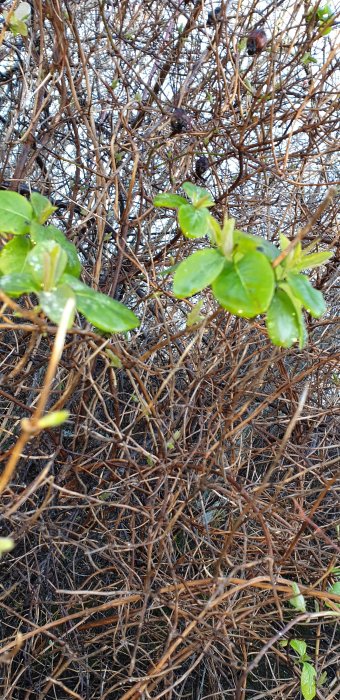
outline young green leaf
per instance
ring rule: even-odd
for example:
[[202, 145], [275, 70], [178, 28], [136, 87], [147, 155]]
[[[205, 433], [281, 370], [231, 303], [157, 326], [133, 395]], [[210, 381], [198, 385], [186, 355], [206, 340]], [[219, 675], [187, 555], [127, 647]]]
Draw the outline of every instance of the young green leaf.
[[86, 318], [86, 319], [96, 327], [108, 333], [114, 333], [123, 332], [135, 328], [139, 326], [139, 320], [132, 311], [119, 302], [103, 294], [92, 289], [74, 277], [65, 273], [61, 281], [69, 285], [75, 291], [77, 308]]
[[284, 251], [290, 244], [290, 240], [281, 232], [279, 235], [280, 243], [280, 247], [281, 251]]
[[202, 308], [203, 304], [203, 300], [199, 300], [193, 307], [187, 316], [186, 327], [189, 328], [199, 323], [203, 320], [203, 317], [200, 312]]
[[301, 677], [301, 682], [300, 680], [301, 688], [301, 692], [304, 700], [313, 700], [316, 695], [316, 671], [313, 665], [309, 663], [304, 662], [302, 666]]
[[251, 318], [266, 311], [271, 303], [274, 291], [274, 273], [268, 260], [262, 253], [255, 252], [245, 254], [239, 261], [234, 263], [226, 261], [224, 268], [212, 285], [213, 294], [222, 306], [232, 313], [245, 318]]
[[53, 206], [47, 198], [39, 193], [35, 192], [31, 192], [30, 201], [33, 209], [34, 217], [40, 224], [44, 224], [45, 222], [54, 211], [56, 211], [57, 207]]
[[52, 290], [58, 283], [67, 265], [67, 254], [58, 243], [52, 240], [46, 240], [36, 245], [30, 252], [27, 257], [27, 266], [28, 270], [32, 275], [37, 284], [41, 286], [46, 291]]
[[317, 684], [318, 687], [322, 687], [327, 681], [327, 671], [323, 671], [318, 679]]
[[[8, 21], [9, 23], [9, 27], [14, 36], [20, 35], [27, 36], [28, 32], [25, 22], [29, 17], [31, 12], [31, 8], [28, 2], [20, 2], [12, 15], [11, 14]], [[7, 19], [7, 11], [5, 14], [5, 19]]]
[[293, 592], [296, 594], [290, 600], [289, 598], [289, 603], [297, 610], [302, 612], [306, 612], [306, 608], [304, 596], [302, 595], [298, 585], [296, 582], [292, 582], [292, 586]]
[[326, 306], [323, 295], [320, 291], [313, 288], [307, 276], [300, 274], [289, 273], [287, 278], [290, 288], [295, 296], [313, 317], [318, 318], [326, 311]]
[[30, 228], [30, 232], [32, 241], [37, 244], [47, 240], [52, 241], [56, 241], [67, 254], [67, 265], [64, 271], [76, 277], [79, 277], [81, 272], [81, 265], [75, 245], [67, 239], [63, 232], [53, 225], [43, 226], [36, 221], [32, 221]]
[[208, 190], [204, 188], [195, 185], [190, 182], [185, 182], [183, 185], [183, 189], [188, 196], [191, 200], [194, 207], [209, 207], [213, 206], [214, 202]]
[[188, 204], [188, 201], [184, 197], [168, 192], [170, 193], [161, 193], [156, 196], [153, 201], [153, 205], [156, 207], [162, 207], [174, 209], [180, 208], [179, 207], [184, 204]]
[[[328, 589], [328, 593], [339, 596], [340, 598], [340, 581], [335, 581]], [[340, 608], [340, 600], [338, 604], [334, 601], [332, 601], [333, 604]], [[326, 602], [327, 607], [331, 607], [327, 601]]]
[[24, 294], [33, 292], [37, 292], [39, 288], [32, 276], [28, 273], [15, 273], [3, 276], [0, 276], [0, 290], [6, 294], [11, 297], [18, 297]]
[[117, 369], [121, 369], [123, 365], [120, 359], [110, 348], [106, 348], [105, 350], [105, 354], [106, 354], [110, 361], [111, 366], [117, 368]]
[[209, 214], [208, 220], [209, 228], [208, 235], [211, 241], [214, 245], [220, 246], [222, 241], [222, 230], [218, 222], [214, 217]]
[[231, 257], [232, 252], [234, 247], [234, 240], [235, 218], [225, 218], [222, 229], [221, 234], [221, 240], [220, 247], [221, 251], [227, 258]]
[[0, 191], [0, 233], [9, 233], [15, 235], [22, 235], [28, 233], [31, 219], [32, 221], [33, 213], [31, 204], [22, 196], [15, 192], [3, 190], [5, 191]]
[[207, 234], [210, 228], [208, 209], [195, 209], [195, 207], [189, 204], [179, 206], [178, 216], [179, 224], [185, 236], [189, 238], [197, 238], [202, 237]]
[[296, 320], [299, 330], [299, 348], [302, 349], [306, 344], [308, 337], [307, 331], [302, 310], [302, 304], [298, 298], [294, 294], [291, 288], [288, 283], [280, 281], [279, 285], [280, 289], [281, 289], [286, 293], [290, 300], [295, 310], [296, 314]]
[[331, 23], [331, 26], [323, 26], [330, 24], [327, 22], [323, 22], [320, 27], [320, 34], [321, 36], [325, 36], [329, 34], [331, 32], [333, 23]]
[[317, 59], [313, 58], [310, 52], [305, 52], [302, 57], [301, 59], [301, 63], [304, 65], [307, 65], [311, 63], [317, 64]]
[[56, 427], [64, 423], [69, 417], [69, 411], [65, 410], [59, 411], [54, 411], [43, 416], [38, 422], [38, 428], [43, 429]]
[[27, 26], [24, 21], [23, 21], [19, 19], [14, 15], [13, 15], [9, 22], [9, 28], [12, 33], [14, 36], [18, 36], [18, 35], [26, 37], [28, 35], [28, 31]]
[[299, 657], [303, 657], [306, 655], [307, 647], [306, 643], [304, 641], [296, 639], [294, 639], [290, 641], [290, 646], [296, 651], [299, 656]]
[[243, 81], [245, 86], [247, 90], [250, 94], [254, 95], [256, 91], [255, 90], [250, 81], [246, 78]]
[[294, 265], [293, 271], [298, 272], [307, 269], [312, 269], [324, 264], [328, 260], [333, 256], [333, 251], [323, 251], [308, 255], [303, 255], [302, 259], [296, 262]]
[[191, 255], [182, 262], [177, 269], [174, 276], [174, 285], [173, 287], [175, 296], [181, 298], [185, 298], [197, 293], [212, 283], [221, 272], [225, 262], [224, 257], [215, 249], [209, 249], [199, 250]]
[[269, 337], [274, 344], [283, 347], [291, 347], [294, 343], [298, 341], [300, 334], [300, 330], [295, 307], [287, 294], [279, 288], [274, 295], [270, 306], [267, 312], [266, 325]]
[[0, 254], [0, 272], [4, 274], [21, 273], [24, 269], [27, 256], [31, 248], [31, 244], [28, 238], [24, 236], [14, 238], [5, 244]]
[[75, 295], [71, 287], [66, 284], [62, 284], [51, 291], [43, 291], [39, 293], [39, 301], [42, 308], [45, 313], [52, 322], [56, 324], [60, 324], [66, 303], [71, 298], [74, 302], [74, 311], [69, 319], [68, 328], [72, 327], [74, 320], [74, 316], [76, 305], [76, 300]]

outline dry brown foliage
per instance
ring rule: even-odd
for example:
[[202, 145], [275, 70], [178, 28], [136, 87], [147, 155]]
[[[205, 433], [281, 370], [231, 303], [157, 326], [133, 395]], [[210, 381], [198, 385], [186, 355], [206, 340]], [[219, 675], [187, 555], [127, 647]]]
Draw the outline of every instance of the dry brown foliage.
[[[214, 215], [234, 215], [238, 226], [277, 242], [279, 230], [292, 238], [311, 218], [330, 185], [339, 184], [338, 145], [339, 104], [336, 83], [339, 50], [336, 26], [324, 37], [315, 21], [306, 21], [310, 3], [297, 0], [221, 2], [221, 21], [207, 28], [212, 2], [169, 0], [32, 0], [27, 39], [1, 34], [0, 98], [1, 156], [0, 186], [28, 193], [31, 187], [50, 197], [58, 205], [55, 221], [77, 245], [84, 267], [84, 281], [132, 307], [142, 321], [139, 331], [113, 338], [98, 335], [80, 317], [69, 335], [49, 393], [47, 409], [68, 407], [71, 419], [58, 429], [42, 432], [29, 440], [1, 498], [1, 536], [11, 534], [17, 546], [1, 562], [0, 614], [2, 699], [6, 700], [55, 699], [101, 700], [174, 699], [299, 699], [299, 667], [293, 653], [278, 646], [281, 637], [305, 639], [319, 677], [326, 670], [327, 683], [317, 691], [319, 700], [336, 700], [340, 686], [336, 665], [339, 643], [334, 611], [324, 603], [340, 549], [337, 415], [336, 400], [340, 379], [336, 341], [337, 200], [333, 201], [304, 241], [336, 252], [327, 267], [318, 269], [314, 282], [327, 298], [328, 314], [321, 320], [308, 319], [310, 342], [305, 351], [272, 348], [260, 319], [248, 323], [221, 311], [206, 293], [199, 325], [186, 328], [187, 315], [196, 301], [177, 301], [171, 293], [171, 279], [159, 273], [194, 248], [194, 242], [184, 240], [171, 213], [152, 208], [153, 197], [162, 190], [179, 190], [184, 180], [196, 181], [195, 163], [203, 154], [210, 160], [204, 183], [216, 200]], [[1, 304], [1, 463], [3, 471], [19, 441], [21, 419], [34, 414], [44, 384], [56, 330], [32, 314], [32, 299]], [[256, 26], [264, 26], [269, 38], [267, 50], [248, 59], [243, 38]], [[298, 582], [307, 602], [307, 613], [297, 613], [289, 604], [292, 580]], [[171, 136], [171, 115], [178, 106], [190, 116], [189, 128]], [[114, 368], [109, 350], [120, 359], [121, 368]], [[318, 63], [305, 63], [309, 53]]]

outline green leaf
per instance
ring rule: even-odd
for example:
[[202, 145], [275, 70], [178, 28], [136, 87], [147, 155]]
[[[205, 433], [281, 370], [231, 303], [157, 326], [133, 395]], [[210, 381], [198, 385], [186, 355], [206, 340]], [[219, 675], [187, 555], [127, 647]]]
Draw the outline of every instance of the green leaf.
[[299, 271], [307, 269], [311, 269], [322, 265], [333, 256], [333, 252], [325, 251], [321, 252], [303, 256], [301, 260], [297, 262], [294, 266], [294, 271]]
[[6, 294], [11, 297], [18, 297], [24, 294], [38, 291], [38, 287], [35, 282], [32, 276], [28, 273], [14, 273], [0, 277], [0, 290]]
[[180, 298], [185, 298], [197, 293], [212, 283], [221, 272], [223, 268], [225, 261], [224, 257], [215, 249], [211, 249], [199, 250], [191, 255], [180, 264], [175, 273], [174, 278], [174, 294]]
[[33, 191], [30, 197], [35, 219], [41, 224], [44, 224], [45, 222], [54, 211], [56, 211], [57, 207], [53, 206], [47, 198], [39, 193]]
[[239, 252], [243, 254], [253, 251], [257, 251], [262, 253], [272, 261], [278, 256], [280, 252], [276, 246], [262, 237], [255, 235], [246, 233], [240, 230], [236, 229], [234, 231], [234, 240], [235, 252]]
[[299, 657], [301, 657], [305, 656], [307, 650], [307, 646], [305, 642], [301, 640], [295, 639], [294, 639], [290, 641], [290, 646], [298, 653]]
[[305, 52], [302, 57], [301, 59], [301, 63], [304, 65], [311, 64], [309, 63], [317, 64], [317, 59], [313, 58], [310, 52]]
[[289, 603], [297, 610], [302, 612], [306, 612], [306, 608], [304, 596], [302, 595], [298, 585], [296, 582], [292, 582], [292, 587], [293, 591], [296, 595], [290, 599], [289, 598]]
[[195, 238], [202, 237], [207, 234], [210, 228], [209, 214], [208, 209], [195, 209], [192, 205], [188, 204], [180, 206], [178, 213], [179, 224], [184, 234], [189, 238]]
[[321, 292], [313, 288], [307, 276], [300, 274], [289, 273], [287, 279], [290, 287], [293, 293], [306, 309], [313, 317], [318, 318], [326, 311], [326, 306], [324, 298]]
[[121, 369], [123, 365], [120, 359], [111, 349], [107, 348], [105, 350], [105, 354], [106, 354], [110, 361], [111, 366], [117, 368], [117, 369]]
[[235, 218], [225, 218], [222, 229], [221, 234], [221, 241], [220, 248], [223, 253], [227, 258], [231, 257], [232, 252], [234, 247], [234, 240]]
[[9, 191], [0, 191], [0, 233], [9, 233], [15, 235], [22, 235], [29, 232], [30, 221], [32, 220], [33, 212], [31, 205], [24, 197], [15, 192]]
[[332, 17], [333, 13], [331, 7], [327, 4], [325, 5], [317, 8], [316, 14], [318, 19], [325, 21], [325, 18], [329, 19], [328, 18]]
[[51, 291], [43, 291], [39, 293], [39, 301], [42, 308], [45, 313], [52, 322], [56, 324], [59, 324], [62, 318], [66, 303], [69, 299], [73, 299], [74, 303], [74, 310], [69, 319], [68, 328], [72, 327], [74, 320], [74, 316], [76, 305], [76, 300], [75, 295], [71, 287], [66, 284], [62, 284]]
[[307, 331], [302, 310], [302, 304], [298, 298], [294, 294], [288, 283], [280, 282], [279, 287], [286, 293], [290, 300], [295, 310], [296, 314], [296, 320], [299, 330], [299, 348], [302, 349], [306, 344], [308, 337]]
[[291, 241], [282, 233], [279, 234], [280, 243], [280, 247], [281, 251], [283, 251], [289, 246]]
[[17, 19], [15, 16], [11, 18], [9, 25], [10, 29], [14, 36], [16, 36], [20, 35], [26, 37], [28, 34], [28, 30], [26, 25], [24, 21]]
[[76, 277], [79, 277], [81, 272], [81, 265], [75, 245], [67, 239], [63, 232], [53, 225], [45, 226], [40, 225], [37, 221], [33, 221], [30, 228], [30, 232], [33, 242], [37, 244], [47, 240], [56, 241], [67, 254], [67, 265], [64, 271]]
[[20, 273], [23, 271], [28, 253], [31, 249], [31, 245], [29, 239], [23, 236], [20, 236], [12, 239], [4, 246], [0, 254], [0, 271], [4, 274]]
[[38, 428], [43, 429], [56, 427], [64, 423], [69, 417], [69, 411], [65, 410], [59, 411], [54, 411], [42, 417], [38, 422]]
[[313, 700], [316, 695], [316, 680], [315, 682], [316, 675], [316, 671], [313, 665], [309, 663], [304, 662], [302, 666], [301, 679], [301, 692], [303, 696], [304, 700]]
[[208, 234], [210, 239], [212, 243], [218, 246], [220, 246], [220, 245], [222, 241], [222, 230], [218, 222], [213, 216], [209, 214], [208, 219], [209, 229]]
[[138, 327], [140, 322], [133, 312], [119, 302], [103, 294], [92, 289], [74, 277], [68, 274], [64, 274], [62, 281], [70, 285], [76, 295], [76, 303], [79, 310], [86, 318], [91, 323], [96, 327], [108, 333], [114, 333], [123, 332]]
[[[332, 26], [329, 26], [325, 28], [320, 28], [320, 32], [321, 36], [325, 36], [329, 34], [331, 32], [332, 28]], [[322, 24], [321, 27], [323, 26]]]
[[247, 91], [251, 94], [254, 95], [255, 93], [254, 87], [252, 85], [250, 81], [246, 78], [245, 78], [243, 82], [244, 82], [244, 86], [245, 86]]
[[[340, 581], [335, 581], [328, 589], [328, 593], [332, 594], [333, 595], [338, 595], [340, 598]], [[334, 601], [332, 601], [333, 604], [340, 608], [340, 602], [338, 603], [337, 603]], [[327, 601], [326, 602], [327, 607], [331, 607]]]
[[327, 681], [327, 671], [323, 671], [320, 676], [317, 682], [317, 685], [318, 687], [322, 687]]
[[203, 300], [201, 300], [195, 304], [187, 316], [186, 327], [189, 328], [199, 323], [203, 320], [203, 317], [200, 312], [202, 308], [203, 304]]
[[47, 240], [39, 243], [31, 250], [27, 257], [27, 266], [37, 284], [41, 286], [45, 292], [50, 291], [57, 285], [67, 265], [67, 254], [55, 240]]
[[278, 289], [275, 293], [267, 313], [266, 321], [266, 325], [269, 337], [274, 344], [283, 347], [291, 347], [294, 343], [298, 341], [300, 334], [300, 328], [298, 323], [296, 310], [289, 296], [283, 290]]
[[195, 185], [190, 182], [185, 182], [182, 187], [185, 192], [191, 200], [194, 206], [203, 207], [208, 207], [213, 206], [214, 202], [208, 190], [204, 188]]
[[188, 204], [187, 200], [183, 197], [169, 192], [170, 193], [161, 193], [156, 196], [153, 201], [153, 205], [156, 207], [164, 207], [173, 209], [177, 209], [179, 207], [184, 204]]
[[214, 295], [221, 305], [230, 312], [242, 317], [251, 318], [266, 311], [271, 301], [274, 291], [274, 274], [270, 263], [263, 254], [255, 252], [245, 254], [237, 263], [226, 261], [224, 269], [214, 282], [212, 288]]
[[287, 272], [287, 270], [292, 270], [296, 269], [296, 265], [300, 263], [303, 257], [302, 248], [301, 242], [297, 242], [293, 248], [282, 262], [281, 264], [283, 269]]

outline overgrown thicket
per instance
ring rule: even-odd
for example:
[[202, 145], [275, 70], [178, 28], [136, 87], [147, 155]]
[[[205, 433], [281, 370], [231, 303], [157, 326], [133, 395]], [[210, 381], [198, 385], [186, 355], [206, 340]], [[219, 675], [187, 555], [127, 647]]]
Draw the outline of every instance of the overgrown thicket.
[[[40, 432], [28, 442], [7, 485], [2, 482], [0, 535], [14, 537], [15, 549], [1, 560], [0, 612], [1, 697], [7, 700], [54, 699], [104, 700], [173, 699], [299, 699], [300, 667], [291, 649], [279, 646], [279, 639], [303, 639], [322, 685], [316, 690], [319, 700], [334, 700], [339, 694], [337, 608], [326, 593], [334, 582], [339, 545], [337, 395], [340, 380], [336, 342], [338, 241], [336, 227], [336, 196], [306, 236], [304, 244], [335, 251], [329, 263], [314, 273], [313, 284], [324, 293], [329, 310], [320, 320], [307, 318], [309, 342], [305, 350], [274, 348], [269, 342], [262, 319], [241, 320], [220, 309], [209, 291], [187, 301], [174, 298], [170, 275], [160, 274], [198, 248], [197, 241], [184, 239], [171, 212], [153, 208], [153, 197], [167, 189], [181, 193], [184, 180], [206, 187], [215, 200], [214, 217], [234, 216], [237, 227], [277, 243], [280, 231], [292, 239], [311, 219], [330, 186], [339, 183], [337, 70], [339, 53], [336, 13], [329, 34], [309, 1], [222, 1], [215, 21], [210, 0], [106, 0], [31, 0], [26, 38], [0, 27], [0, 188], [28, 194], [34, 189], [49, 197], [57, 207], [52, 219], [78, 248], [85, 283], [127, 305], [142, 320], [139, 328], [124, 335], [101, 335], [79, 315], [71, 329], [49, 393], [47, 409], [69, 409], [70, 419], [58, 428]], [[45, 380], [57, 328], [32, 312], [32, 298], [10, 301], [1, 294], [1, 469], [5, 470], [21, 434], [21, 420], [34, 414]], [[269, 42], [261, 53], [247, 56], [246, 39], [251, 29], [264, 26]], [[293, 608], [291, 582], [298, 583], [307, 611]], [[191, 326], [187, 316], [200, 299], [204, 301]], [[179, 126], [174, 109], [184, 109], [184, 125]], [[7, 12], [13, 4], [9, 0], [0, 4]]]

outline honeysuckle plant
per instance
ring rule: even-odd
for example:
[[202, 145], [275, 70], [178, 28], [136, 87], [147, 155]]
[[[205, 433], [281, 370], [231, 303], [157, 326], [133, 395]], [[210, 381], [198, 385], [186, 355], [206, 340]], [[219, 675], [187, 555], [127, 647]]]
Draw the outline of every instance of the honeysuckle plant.
[[332, 252], [326, 251], [311, 253], [314, 244], [303, 250], [300, 241], [293, 248], [286, 235], [280, 234], [280, 248], [258, 236], [235, 229], [235, 219], [225, 219], [222, 227], [209, 211], [214, 203], [209, 191], [185, 181], [182, 188], [190, 200], [173, 193], [160, 193], [154, 200], [154, 206], [177, 209], [179, 226], [186, 237], [192, 239], [208, 236], [211, 246], [195, 252], [177, 265], [168, 268], [168, 272], [174, 272], [173, 287], [174, 295], [181, 299], [187, 298], [209, 287], [219, 304], [232, 314], [249, 319], [264, 314], [268, 334], [273, 344], [288, 348], [298, 341], [300, 349], [306, 345], [307, 337], [303, 308], [317, 319], [327, 310], [322, 292], [313, 287], [308, 277], [300, 272], [322, 265], [332, 256]]
[[317, 684], [320, 688], [327, 679], [327, 673], [321, 675], [317, 682], [317, 673], [314, 665], [311, 661], [310, 657], [307, 653], [307, 645], [305, 641], [298, 639], [293, 639], [288, 642], [288, 640], [283, 640], [279, 643], [281, 647], [289, 647], [293, 649], [296, 654], [296, 660], [301, 664], [300, 681], [300, 688], [302, 696], [305, 700], [312, 700], [315, 698], [317, 691]]
[[[78, 310], [95, 327], [107, 333], [125, 332], [138, 326], [139, 321], [133, 312], [121, 303], [89, 287], [79, 280], [82, 267], [75, 247], [55, 225], [45, 225], [47, 220], [56, 209], [47, 198], [36, 192], [32, 192], [29, 200], [16, 192], [8, 191], [0, 191], [0, 237], [4, 242], [0, 254], [0, 288], [7, 296], [15, 298], [25, 294], [34, 294], [38, 300], [37, 312], [42, 310], [53, 323], [59, 324], [68, 298], [74, 300], [74, 310]], [[69, 328], [74, 322], [74, 312], [69, 318]]]

